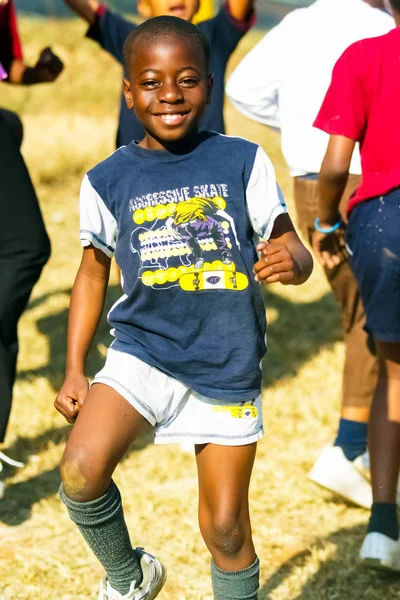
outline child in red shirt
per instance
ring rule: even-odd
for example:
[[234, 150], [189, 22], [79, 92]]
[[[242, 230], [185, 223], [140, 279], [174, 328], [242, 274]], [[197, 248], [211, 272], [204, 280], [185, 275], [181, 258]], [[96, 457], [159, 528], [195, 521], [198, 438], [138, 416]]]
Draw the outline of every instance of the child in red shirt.
[[[320, 173], [320, 193], [319, 212], [313, 244], [321, 263], [332, 269], [338, 262], [344, 234], [351, 254], [350, 263], [356, 277], [367, 317], [366, 328], [374, 344], [380, 364], [379, 379], [373, 402], [369, 428], [369, 442], [373, 496], [373, 506], [367, 534], [360, 553], [361, 560], [367, 564], [400, 571], [400, 546], [396, 499], [397, 486], [400, 462], [400, 172], [400, 120], [398, 114], [398, 104], [400, 96], [400, 0], [389, 0], [397, 27], [384, 36], [355, 43], [346, 50], [334, 68], [332, 82], [314, 125], [331, 135]], [[351, 157], [357, 141], [360, 145], [363, 175], [361, 184], [348, 204], [349, 222], [345, 233], [338, 210], [339, 202], [347, 180]]]

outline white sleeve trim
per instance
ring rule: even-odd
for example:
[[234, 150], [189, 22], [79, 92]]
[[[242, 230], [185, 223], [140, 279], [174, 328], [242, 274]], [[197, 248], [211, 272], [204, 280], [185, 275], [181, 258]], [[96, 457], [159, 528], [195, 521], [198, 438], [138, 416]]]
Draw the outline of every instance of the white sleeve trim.
[[96, 190], [93, 187], [87, 175], [86, 174], [81, 184], [80, 199], [80, 235], [81, 245], [84, 247], [91, 245], [103, 251], [110, 259], [114, 254], [117, 236], [117, 224], [115, 219]]
[[249, 216], [254, 232], [261, 238], [268, 240], [271, 235], [275, 220], [279, 215], [287, 213], [287, 208], [284, 201], [282, 193], [276, 179], [274, 168], [269, 158], [260, 146], [257, 151], [253, 167], [246, 191], [247, 207]]

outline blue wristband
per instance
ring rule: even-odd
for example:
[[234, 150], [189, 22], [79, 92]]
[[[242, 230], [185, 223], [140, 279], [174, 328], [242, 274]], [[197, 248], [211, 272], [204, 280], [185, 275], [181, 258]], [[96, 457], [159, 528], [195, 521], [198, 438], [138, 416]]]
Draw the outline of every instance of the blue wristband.
[[314, 222], [314, 226], [317, 231], [324, 234], [329, 234], [334, 232], [339, 228], [341, 224], [341, 220], [339, 220], [336, 224], [329, 228], [324, 228], [319, 225], [319, 218], [316, 218]]

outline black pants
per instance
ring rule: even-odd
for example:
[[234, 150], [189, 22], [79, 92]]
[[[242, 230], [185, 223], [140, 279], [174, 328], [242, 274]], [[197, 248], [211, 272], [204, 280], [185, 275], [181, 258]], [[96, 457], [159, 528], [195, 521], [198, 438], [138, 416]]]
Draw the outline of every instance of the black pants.
[[39, 277], [42, 270], [50, 255], [50, 243], [45, 228], [35, 192], [31, 180], [20, 151], [20, 144], [22, 140], [22, 125], [18, 117], [13, 113], [0, 109], [0, 444], [4, 439], [12, 402], [12, 392], [16, 374], [16, 365], [18, 349], [17, 324], [27, 304], [32, 290]]

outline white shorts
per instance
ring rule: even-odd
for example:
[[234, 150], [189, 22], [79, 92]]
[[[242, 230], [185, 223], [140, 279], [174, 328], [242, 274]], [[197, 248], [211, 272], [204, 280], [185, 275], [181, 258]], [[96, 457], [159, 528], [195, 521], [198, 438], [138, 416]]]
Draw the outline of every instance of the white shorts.
[[252, 401], [228, 403], [211, 399], [197, 393], [185, 385], [129, 354], [111, 349], [108, 350], [105, 366], [94, 378], [93, 384], [100, 383], [110, 386], [128, 401], [155, 429], [155, 443], [189, 443], [194, 444], [213, 443], [221, 445], [234, 446], [250, 444], [262, 437], [263, 433], [261, 395]]

